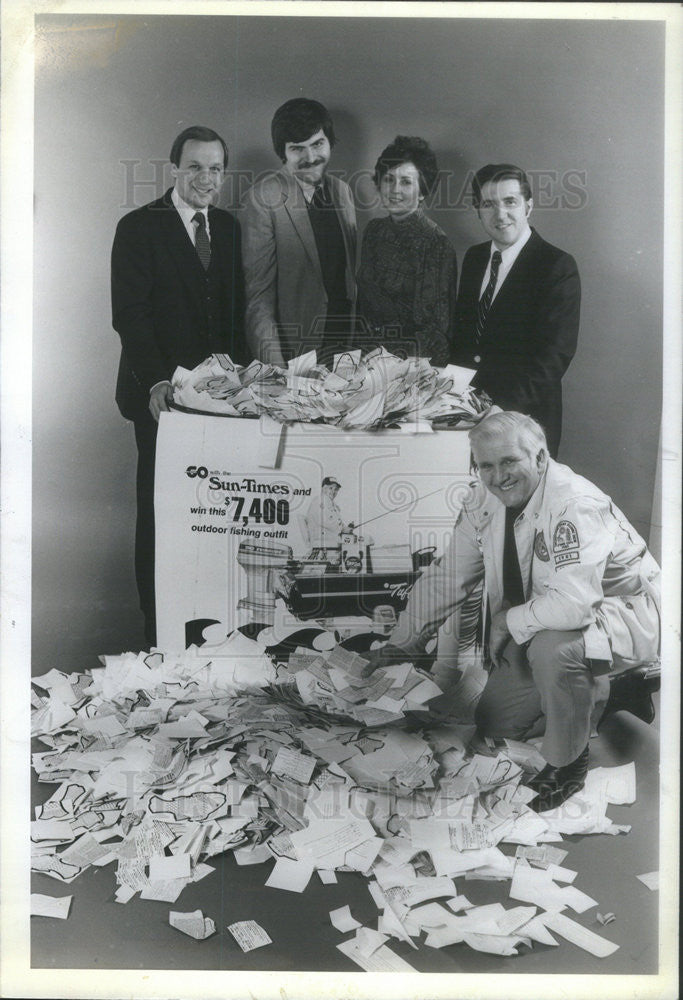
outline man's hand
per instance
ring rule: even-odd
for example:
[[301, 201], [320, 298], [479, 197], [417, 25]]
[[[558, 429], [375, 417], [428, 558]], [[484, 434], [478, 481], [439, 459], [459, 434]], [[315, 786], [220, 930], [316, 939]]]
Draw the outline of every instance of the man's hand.
[[510, 604], [504, 601], [502, 610], [495, 615], [491, 621], [489, 637], [489, 650], [490, 658], [494, 666], [499, 667], [502, 661], [501, 658], [503, 651], [511, 637], [511, 634], [508, 628], [506, 617]]
[[380, 667], [384, 667], [394, 664], [409, 661], [413, 658], [404, 650], [388, 643], [383, 646], [374, 650], [367, 654], [368, 664], [362, 670], [361, 676], [368, 677], [376, 670]]
[[463, 671], [458, 668], [452, 663], [447, 663], [443, 661], [437, 661], [431, 670], [429, 676], [441, 689], [444, 694], [447, 693], [458, 684], [463, 675]]
[[155, 421], [159, 421], [159, 414], [163, 411], [168, 412], [170, 409], [170, 404], [173, 399], [173, 389], [170, 382], [161, 382], [151, 390], [150, 395], [149, 410]]

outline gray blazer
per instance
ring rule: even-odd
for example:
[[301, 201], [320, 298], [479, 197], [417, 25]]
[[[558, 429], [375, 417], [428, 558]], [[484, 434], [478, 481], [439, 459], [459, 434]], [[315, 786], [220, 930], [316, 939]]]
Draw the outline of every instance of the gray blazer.
[[[245, 194], [243, 217], [243, 255], [246, 289], [246, 331], [248, 343], [254, 355], [269, 361], [268, 345], [277, 336], [280, 349], [297, 355], [322, 344], [322, 319], [326, 314], [327, 300], [314, 236], [303, 192], [294, 177], [284, 170], [264, 175]], [[345, 243], [347, 298], [355, 303], [355, 279], [357, 234], [355, 209], [349, 186], [338, 178], [327, 174], [330, 192], [338, 215]], [[316, 337], [314, 330], [320, 324], [320, 336]]]

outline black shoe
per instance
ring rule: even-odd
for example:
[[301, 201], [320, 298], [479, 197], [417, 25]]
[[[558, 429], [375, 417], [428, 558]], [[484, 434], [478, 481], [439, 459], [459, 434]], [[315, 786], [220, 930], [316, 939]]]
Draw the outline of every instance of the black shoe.
[[609, 715], [617, 711], [624, 710], [629, 712], [648, 724], [652, 723], [655, 717], [655, 709], [651, 694], [660, 689], [660, 666], [639, 666], [615, 675], [610, 678], [610, 691], [608, 700], [602, 715], [597, 725], [598, 730]]
[[530, 808], [538, 813], [555, 808], [560, 805], [583, 787], [588, 769], [589, 749], [588, 744], [580, 755], [570, 764], [559, 767], [547, 764], [542, 771], [525, 783], [538, 793], [537, 797], [529, 803]]

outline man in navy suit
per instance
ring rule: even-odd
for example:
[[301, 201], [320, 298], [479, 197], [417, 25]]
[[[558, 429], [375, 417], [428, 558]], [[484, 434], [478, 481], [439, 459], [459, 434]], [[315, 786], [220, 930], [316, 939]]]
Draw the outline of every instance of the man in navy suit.
[[214, 352], [225, 352], [238, 361], [246, 360], [243, 333], [244, 298], [239, 225], [230, 213], [213, 207], [227, 168], [228, 150], [224, 141], [215, 131], [198, 125], [185, 129], [175, 140], [169, 154], [174, 185], [161, 198], [126, 215], [118, 223], [111, 257], [112, 322], [123, 343], [115, 398], [123, 416], [133, 422], [138, 450], [135, 562], [140, 605], [145, 617], [145, 634], [150, 643], [155, 642], [154, 550], [154, 467], [158, 414], [169, 409], [172, 398], [171, 378], [176, 367], [192, 368]]
[[470, 247], [464, 258], [457, 303], [454, 336], [454, 362], [477, 370], [471, 385], [485, 390], [499, 407], [531, 415], [544, 427], [551, 456], [556, 458], [561, 435], [562, 407], [561, 380], [576, 350], [580, 310], [580, 280], [574, 257], [543, 240], [527, 221], [534, 205], [528, 178], [522, 169], [510, 164], [489, 164], [475, 173], [472, 185], [474, 206], [490, 241]]

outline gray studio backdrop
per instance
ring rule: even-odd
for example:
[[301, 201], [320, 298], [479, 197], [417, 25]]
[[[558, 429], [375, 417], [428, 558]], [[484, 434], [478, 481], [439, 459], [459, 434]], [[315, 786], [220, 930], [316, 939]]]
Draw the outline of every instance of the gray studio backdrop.
[[543, 236], [576, 256], [584, 285], [579, 351], [565, 379], [565, 416], [560, 458], [610, 492], [646, 538], [659, 515], [652, 513], [661, 410], [663, 181], [663, 90], [664, 26], [655, 22], [316, 18], [44, 16], [37, 19], [35, 122], [34, 498], [34, 635], [40, 655], [34, 669], [48, 669], [47, 654], [116, 645], [120, 622], [134, 622], [136, 601], [132, 565], [135, 451], [132, 428], [119, 415], [113, 399], [119, 344], [110, 324], [109, 252], [116, 223], [123, 213], [158, 196], [171, 181], [164, 165], [173, 137], [191, 122], [212, 126], [228, 140], [234, 174], [225, 185], [221, 205], [235, 209], [245, 177], [277, 165], [268, 135], [274, 109], [290, 96], [315, 96], [332, 110], [339, 141], [331, 166], [352, 180], [360, 205], [360, 229], [375, 213], [368, 174], [383, 146], [398, 132], [422, 135], [433, 144], [445, 177], [430, 212], [451, 238], [461, 261], [467, 246], [482, 239], [482, 230], [462, 191], [469, 173], [487, 161], [516, 161], [533, 176], [537, 205], [532, 221]]

